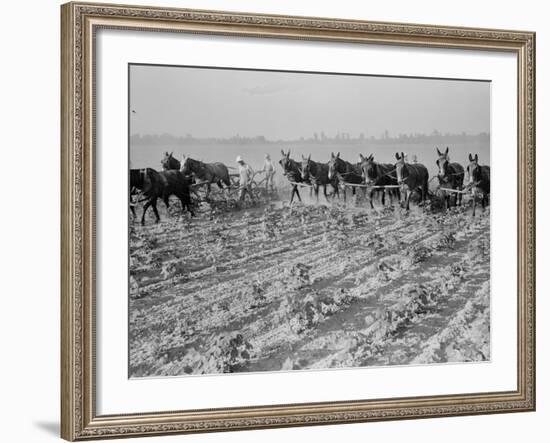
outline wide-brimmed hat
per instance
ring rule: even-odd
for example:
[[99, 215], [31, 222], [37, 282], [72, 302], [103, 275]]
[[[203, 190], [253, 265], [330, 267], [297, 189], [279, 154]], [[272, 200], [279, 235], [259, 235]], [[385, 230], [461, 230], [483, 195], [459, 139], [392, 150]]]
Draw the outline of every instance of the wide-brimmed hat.
[[244, 161], [240, 155], [238, 155], [236, 159], [236, 162], [244, 162]]

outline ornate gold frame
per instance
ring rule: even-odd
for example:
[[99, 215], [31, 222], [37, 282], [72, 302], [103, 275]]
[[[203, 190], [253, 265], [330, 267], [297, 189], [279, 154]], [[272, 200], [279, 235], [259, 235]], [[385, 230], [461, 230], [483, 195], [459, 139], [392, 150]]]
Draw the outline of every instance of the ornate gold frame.
[[[523, 411], [533, 411], [535, 407], [535, 34], [531, 32], [479, 29], [312, 18], [99, 4], [69, 3], [61, 7], [62, 28], [61, 47], [62, 104], [61, 249], [62, 282], [61, 313], [61, 436], [68, 440], [151, 435], [341, 423]], [[513, 391], [457, 395], [256, 407], [102, 416], [95, 413], [94, 327], [95, 323], [94, 128], [94, 79], [93, 62], [95, 30], [102, 27], [142, 30], [350, 42], [504, 51], [517, 53], [518, 65], [518, 369], [517, 389]]]

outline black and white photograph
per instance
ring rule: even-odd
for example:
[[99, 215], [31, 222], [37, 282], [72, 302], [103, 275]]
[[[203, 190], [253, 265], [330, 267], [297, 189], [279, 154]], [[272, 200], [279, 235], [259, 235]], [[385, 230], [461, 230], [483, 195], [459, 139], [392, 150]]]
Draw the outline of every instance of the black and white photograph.
[[491, 82], [483, 80], [379, 76], [332, 72], [276, 71], [213, 67], [129, 64], [128, 113], [129, 320], [128, 369], [131, 378], [437, 364], [491, 361], [490, 268]]

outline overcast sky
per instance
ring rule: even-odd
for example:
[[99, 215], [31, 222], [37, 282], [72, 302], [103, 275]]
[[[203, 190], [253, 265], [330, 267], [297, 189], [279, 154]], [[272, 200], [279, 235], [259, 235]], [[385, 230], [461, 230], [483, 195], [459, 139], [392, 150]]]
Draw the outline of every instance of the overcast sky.
[[271, 140], [311, 137], [314, 132], [324, 131], [328, 137], [340, 132], [347, 132], [354, 137], [361, 134], [378, 137], [387, 129], [392, 136], [401, 133], [431, 133], [434, 129], [442, 132], [475, 134], [490, 131], [490, 86], [489, 82], [317, 74], [132, 65], [130, 71], [130, 109], [136, 111], [131, 113], [131, 134], [171, 134], [176, 136], [190, 134], [196, 137], [228, 137], [238, 134], [242, 136], [262, 135]]

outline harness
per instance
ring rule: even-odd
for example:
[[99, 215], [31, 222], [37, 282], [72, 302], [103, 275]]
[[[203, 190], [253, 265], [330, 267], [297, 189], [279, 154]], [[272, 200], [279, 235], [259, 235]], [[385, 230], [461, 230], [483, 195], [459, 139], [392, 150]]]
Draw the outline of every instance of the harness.
[[[396, 170], [395, 166], [392, 170], [378, 177], [380, 178], [377, 179], [380, 179], [386, 176], [391, 176], [389, 177], [397, 179], [397, 175], [390, 175], [393, 174]], [[377, 167], [379, 170], [379, 166], [377, 163]]]
[[375, 180], [375, 183], [387, 176], [391, 177], [392, 178], [396, 179], [398, 178], [394, 175], [390, 175], [393, 174], [396, 170], [395, 166], [392, 170], [391, 170], [386, 173], [382, 174], [380, 172], [380, 164], [375, 162], [376, 174], [377, 176]]
[[297, 163], [294, 163], [290, 158], [289, 160], [289, 164], [287, 167], [283, 167], [283, 176], [285, 176], [291, 183], [294, 181], [300, 181], [302, 180], [301, 173], [300, 169]]
[[[362, 176], [362, 172], [360, 173], [356, 173], [358, 172], [351, 170], [353, 171], [344, 172], [340, 172], [336, 171], [336, 175], [339, 181], [343, 183], [345, 185], [349, 183], [344, 180], [344, 176], [349, 176], [354, 175], [361, 178]], [[349, 163], [350, 162], [345, 162], [341, 160], [345, 166], [348, 165], [352, 168], [353, 168], [353, 164]], [[350, 183], [348, 184], [352, 184], [354, 183]]]

